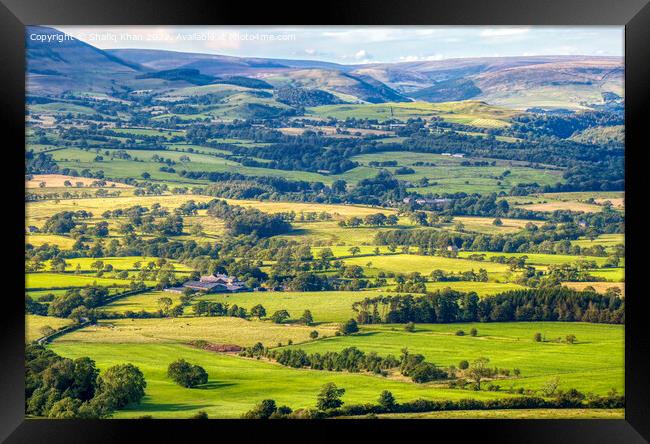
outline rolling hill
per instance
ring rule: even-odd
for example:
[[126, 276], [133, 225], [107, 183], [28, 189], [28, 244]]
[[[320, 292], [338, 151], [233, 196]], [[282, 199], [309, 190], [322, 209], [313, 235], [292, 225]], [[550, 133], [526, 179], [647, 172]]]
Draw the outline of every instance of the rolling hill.
[[[84, 91], [103, 92], [145, 89], [157, 93], [165, 93], [175, 89], [217, 83], [227, 83], [230, 78], [240, 79], [233, 84], [250, 87], [257, 79], [264, 89], [291, 87], [322, 91], [336, 96], [340, 101], [350, 103], [377, 103], [423, 101], [436, 103], [471, 99], [515, 109], [542, 108], [546, 109], [563, 108], [573, 109], [596, 108], [603, 105], [610, 94], [623, 95], [624, 62], [618, 57], [559, 56], [493, 57], [356, 65], [343, 65], [321, 61], [272, 59], [141, 49], [117, 49], [105, 51], [71, 38], [55, 44], [27, 40], [28, 90], [31, 95], [56, 95], [66, 91]], [[30, 27], [28, 32], [60, 36], [64, 35], [54, 28]], [[249, 79], [242, 85], [241, 78]]]

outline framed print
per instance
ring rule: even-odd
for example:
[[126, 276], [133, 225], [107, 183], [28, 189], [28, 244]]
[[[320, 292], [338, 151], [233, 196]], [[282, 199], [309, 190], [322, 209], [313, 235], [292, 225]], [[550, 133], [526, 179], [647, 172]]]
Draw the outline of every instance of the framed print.
[[[649, 6], [644, 1], [440, 3], [409, 1], [400, 4], [351, 2], [330, 5], [316, 17], [301, 5], [240, 5], [200, 2], [128, 3], [3, 1], [3, 119], [6, 123], [7, 188], [17, 211], [9, 212], [7, 257], [24, 256], [24, 265], [12, 259], [3, 325], [2, 436], [9, 442], [110, 442], [157, 433], [185, 440], [194, 431], [264, 435], [312, 433], [321, 427], [343, 434], [441, 430], [474, 440], [496, 433], [507, 442], [648, 442], [648, 333], [644, 325], [642, 175], [648, 93]], [[21, 179], [25, 193], [13, 192]]]

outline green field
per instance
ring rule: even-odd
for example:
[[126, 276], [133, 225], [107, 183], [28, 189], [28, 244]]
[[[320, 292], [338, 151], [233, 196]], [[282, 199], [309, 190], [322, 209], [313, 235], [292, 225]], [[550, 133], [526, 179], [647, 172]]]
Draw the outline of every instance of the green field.
[[[97, 261], [102, 261], [106, 265], [112, 265], [115, 271], [134, 271], [138, 269], [134, 265], [139, 262], [141, 264], [140, 268], [145, 268], [151, 262], [156, 262], [158, 258], [154, 257], [147, 257], [132, 256], [128, 257], [113, 257], [91, 258], [80, 258], [66, 259], [66, 263], [68, 263], [67, 271], [74, 270], [79, 266], [81, 271], [97, 271], [90, 266]], [[167, 264], [173, 265], [175, 271], [184, 272], [192, 271], [192, 269], [183, 264], [173, 260], [167, 260]], [[46, 267], [49, 267], [49, 261], [45, 261]]]
[[426, 102], [392, 103], [353, 105], [327, 105], [308, 108], [307, 112], [315, 116], [342, 119], [349, 117], [385, 120], [392, 118], [403, 120], [420, 117], [424, 118], [431, 117], [441, 117], [450, 122], [467, 124], [479, 127], [504, 127], [509, 126], [508, 119], [517, 113], [503, 108], [493, 107], [479, 101], [464, 101], [462, 102], [430, 103]]
[[[517, 184], [534, 182], [544, 185], [551, 185], [563, 181], [560, 170], [554, 169], [534, 169], [517, 162], [507, 162], [496, 160], [497, 166], [464, 166], [460, 163], [468, 161], [472, 162], [482, 160], [492, 161], [494, 159], [464, 158], [457, 158], [435, 154], [398, 151], [386, 152], [359, 155], [351, 158], [363, 165], [345, 173], [349, 177], [353, 175], [355, 170], [364, 171], [358, 177], [368, 175], [369, 162], [397, 161], [399, 167], [408, 166], [415, 170], [414, 174], [404, 175], [399, 178], [413, 182], [426, 177], [431, 181], [432, 185], [425, 187], [412, 186], [410, 189], [425, 193], [456, 192], [486, 192], [503, 190], [507, 191]], [[432, 162], [436, 166], [416, 166], [416, 162]], [[392, 172], [398, 167], [381, 167], [374, 170], [386, 169]], [[507, 170], [509, 174], [501, 176]]]
[[257, 304], [261, 304], [265, 307], [268, 316], [278, 310], [286, 309], [294, 320], [299, 319], [306, 308], [310, 310], [316, 323], [339, 322], [345, 321], [355, 316], [352, 304], [367, 297], [373, 297], [383, 293], [376, 291], [324, 291], [320, 292], [261, 292], [239, 293], [230, 295], [224, 294], [212, 294], [199, 297], [198, 300], [205, 300], [226, 303], [231, 305], [235, 304], [248, 310]]
[[30, 290], [54, 288], [63, 288], [84, 287], [90, 285], [113, 286], [128, 286], [132, 281], [107, 277], [100, 277], [84, 275], [78, 275], [71, 273], [56, 273], [40, 272], [38, 273], [26, 273], [25, 277], [26, 281], [26, 289]]
[[[521, 377], [504, 380], [498, 383], [503, 387], [523, 387], [527, 389], [539, 389], [550, 377], [559, 376], [563, 389], [576, 388], [582, 391], [604, 394], [612, 388], [616, 388], [619, 392], [624, 392], [624, 327], [620, 325], [549, 322], [521, 322], [513, 323], [433, 324], [417, 324], [414, 334], [404, 331], [403, 325], [392, 325], [364, 326], [358, 335], [333, 337], [299, 346], [307, 352], [337, 351], [352, 345], [366, 352], [374, 351], [382, 355], [391, 354], [398, 356], [402, 348], [407, 347], [410, 353], [422, 353], [429, 361], [442, 366], [456, 365], [463, 359], [470, 361], [482, 356], [489, 358], [491, 365], [510, 369], [517, 368], [521, 369]], [[562, 338], [573, 333], [577, 338], [577, 343], [570, 344], [551, 342], [557, 338]], [[473, 327], [478, 329], [478, 337], [456, 336], [455, 332], [462, 329], [467, 333]], [[533, 341], [533, 335], [539, 331], [548, 342], [537, 343]]]
[[[485, 269], [488, 273], [505, 273], [509, 271], [508, 265], [485, 261], [478, 261], [449, 258], [438, 256], [427, 256], [407, 254], [393, 254], [395, 255], [375, 256], [370, 256], [347, 258], [343, 261], [347, 265], [358, 265], [364, 267], [385, 271], [390, 271], [407, 274], [413, 272], [418, 272], [424, 275], [428, 275], [434, 270], [439, 269], [449, 272], [455, 273], [473, 270], [477, 272], [481, 268]], [[371, 266], [367, 267], [370, 262]]]
[[[474, 392], [436, 387], [428, 384], [413, 384], [370, 375], [294, 369], [283, 367], [277, 364], [200, 350], [178, 344], [121, 344], [62, 342], [57, 341], [50, 346], [56, 353], [72, 358], [87, 356], [94, 360], [100, 369], [105, 369], [113, 365], [130, 362], [142, 370], [147, 382], [145, 397], [141, 403], [115, 413], [116, 419], [151, 415], [155, 418], [183, 418], [191, 416], [202, 409], [212, 418], [237, 418], [263, 399], [274, 399], [278, 405], [287, 405], [294, 409], [315, 407], [317, 393], [323, 384], [331, 382], [347, 390], [342, 399], [348, 403], [376, 402], [382, 390], [390, 390], [400, 402], [419, 398], [456, 400], [465, 398], [492, 399], [509, 395], [486, 391]], [[208, 383], [199, 388], [189, 389], [178, 386], [165, 375], [168, 362], [181, 358], [205, 368], [209, 375]]]

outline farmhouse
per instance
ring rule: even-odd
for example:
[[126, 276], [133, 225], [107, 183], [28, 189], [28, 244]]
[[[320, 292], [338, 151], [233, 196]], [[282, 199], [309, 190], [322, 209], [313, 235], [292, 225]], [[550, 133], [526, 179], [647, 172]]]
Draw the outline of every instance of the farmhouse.
[[224, 274], [218, 274], [212, 275], [201, 276], [198, 281], [191, 281], [185, 282], [181, 287], [172, 287], [165, 289], [165, 291], [181, 293], [188, 288], [192, 290], [207, 293], [224, 293], [229, 292], [231, 293], [249, 291], [250, 289], [241, 281], [240, 281], [235, 277], [231, 277]]

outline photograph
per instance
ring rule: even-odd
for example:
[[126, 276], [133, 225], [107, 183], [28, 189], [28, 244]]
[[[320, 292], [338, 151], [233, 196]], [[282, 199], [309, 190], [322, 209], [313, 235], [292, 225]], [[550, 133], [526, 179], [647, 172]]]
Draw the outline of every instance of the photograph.
[[29, 24], [24, 27], [24, 254], [25, 258], [24, 415], [26, 422], [65, 419], [401, 419], [424, 420], [465, 419], [624, 420], [626, 416], [626, 74], [626, 28], [622, 25], [59, 25]]

